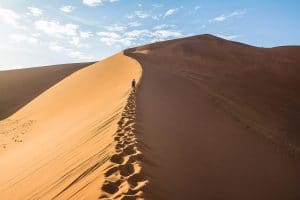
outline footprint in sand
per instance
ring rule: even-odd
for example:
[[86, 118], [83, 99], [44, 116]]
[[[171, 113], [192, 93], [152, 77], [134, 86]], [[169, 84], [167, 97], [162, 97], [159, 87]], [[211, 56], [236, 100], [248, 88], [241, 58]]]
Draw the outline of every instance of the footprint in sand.
[[135, 123], [135, 95], [133, 90], [130, 95], [120, 120], [118, 123], [118, 128], [115, 137], [114, 137], [116, 153], [111, 156], [110, 161], [112, 165], [106, 171], [104, 175], [105, 180], [101, 188], [103, 194], [98, 198], [103, 199], [121, 199], [125, 200], [138, 199], [143, 199], [143, 189], [148, 182], [146, 178], [141, 171], [140, 161], [142, 160], [142, 154], [137, 149], [136, 143], [135, 130], [133, 127]]

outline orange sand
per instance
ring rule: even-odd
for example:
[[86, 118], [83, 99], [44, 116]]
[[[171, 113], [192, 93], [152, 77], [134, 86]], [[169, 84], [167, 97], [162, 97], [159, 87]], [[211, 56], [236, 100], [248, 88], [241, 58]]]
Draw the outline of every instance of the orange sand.
[[[8, 97], [0, 97], [0, 108], [6, 112], [0, 114], [0, 166], [0, 199], [159, 199], [248, 199], [283, 199], [296, 200], [300, 199], [300, 164], [299, 160], [300, 150], [299, 120], [300, 106], [300, 67], [300, 48], [296, 46], [290, 47], [260, 48], [226, 40], [209, 35], [197, 36], [147, 45], [131, 49], [89, 66], [67, 66], [57, 71], [52, 71], [47, 77], [42, 67], [39, 73], [17, 70], [7, 76], [0, 71], [0, 91], [7, 91]], [[137, 91], [131, 90], [131, 81], [134, 77], [140, 82]], [[27, 83], [22, 87], [11, 80], [22, 80]]]
[[104, 169], [110, 165], [106, 162], [114, 151], [114, 142], [113, 137], [117, 129], [117, 123], [121, 117], [121, 113], [126, 103], [131, 87], [130, 83], [133, 77], [139, 80], [142, 70], [136, 61], [120, 53], [107, 59], [80, 70], [65, 78], [33, 100], [13, 115], [1, 122], [9, 133], [16, 124], [24, 124], [19, 126], [22, 141], [15, 141], [0, 153], [0, 199], [49, 199], [53, 198], [62, 199], [97, 199], [101, 194], [100, 187], [104, 179]]

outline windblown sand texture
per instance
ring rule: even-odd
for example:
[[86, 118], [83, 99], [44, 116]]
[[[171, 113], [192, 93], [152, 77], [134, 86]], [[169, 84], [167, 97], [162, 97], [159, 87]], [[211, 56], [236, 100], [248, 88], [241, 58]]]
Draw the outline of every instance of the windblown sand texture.
[[[45, 91], [8, 118], [1, 121], [6, 126], [6, 130], [13, 130], [13, 127], [9, 128], [9, 123], [24, 132], [21, 141], [9, 143], [0, 153], [0, 199], [98, 199], [101, 194], [101, 186], [105, 180], [104, 171], [109, 165], [108, 161], [115, 150], [115, 144], [114, 139], [122, 113], [131, 90], [130, 82], [134, 77], [137, 81], [141, 74], [141, 68], [136, 61], [120, 53], [107, 59], [79, 70], [68, 76]], [[29, 128], [15, 126], [15, 121], [28, 124]]]
[[[5, 91], [7, 96], [0, 96], [0, 140], [0, 199], [169, 199], [173, 200], [194, 199], [235, 199], [300, 200], [300, 113], [300, 46], [292, 46], [269, 48], [261, 48], [226, 40], [209, 35], [201, 35], [192, 37], [156, 43], [130, 49], [94, 64], [69, 65], [52, 67], [26, 70], [17, 70], [10, 72], [0, 72], [0, 92]], [[130, 81], [134, 78], [139, 82], [136, 90], [132, 90]], [[25, 93], [22, 85], [14, 84], [23, 80]], [[51, 71], [47, 77], [47, 70]]]
[[111, 156], [110, 160], [111, 166], [104, 172], [105, 180], [101, 188], [104, 194], [99, 199], [143, 199], [143, 190], [148, 182], [142, 172], [140, 162], [142, 159], [142, 153], [138, 150], [136, 138], [136, 132], [134, 127], [135, 121], [135, 90], [130, 95], [126, 106], [118, 123], [118, 128], [117, 133], [114, 138], [116, 142], [115, 147], [115, 153]]
[[241, 199], [245, 200], [262, 199], [278, 200], [287, 199], [300, 199], [300, 164], [299, 159], [300, 137], [300, 75], [300, 46], [268, 48], [260, 48], [226, 40], [209, 35], [201, 35], [192, 37], [152, 44], [127, 50], [125, 54], [135, 58], [141, 65], [143, 69], [143, 76], [136, 96], [137, 108], [136, 124], [137, 132], [137, 137], [143, 157], [142, 167], [148, 178], [149, 182], [144, 195], [149, 199]]

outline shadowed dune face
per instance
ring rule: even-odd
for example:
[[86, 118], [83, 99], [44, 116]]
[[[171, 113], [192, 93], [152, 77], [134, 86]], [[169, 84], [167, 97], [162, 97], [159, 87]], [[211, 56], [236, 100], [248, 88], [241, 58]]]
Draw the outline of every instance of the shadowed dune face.
[[152, 58], [154, 65], [163, 71], [167, 71], [191, 81], [203, 89], [224, 109], [233, 114], [235, 118], [274, 142], [287, 146], [293, 146], [292, 151], [296, 150], [300, 151], [300, 126], [299, 122], [300, 104], [300, 78], [298, 74], [300, 73], [300, 46], [293, 46], [269, 48], [260, 48], [226, 40], [209, 35], [198, 36], [153, 44], [136, 48], [128, 51], [135, 52], [132, 56], [137, 58], [143, 64], [143, 58]]
[[80, 69], [81, 69], [94, 63], [90, 62], [88, 63], [77, 63], [57, 65], [41, 67], [14, 70], [4, 71], [0, 71], [0, 120], [8, 117], [24, 106], [36, 97], [69, 75]]
[[[298, 155], [300, 141], [299, 137], [299, 122], [300, 83], [299, 76], [300, 51], [299, 47], [280, 47], [265, 49], [228, 41], [208, 35], [194, 37], [152, 44], [128, 50], [86, 67], [78, 66], [48, 69], [29, 69], [22, 71], [0, 72], [0, 84], [0, 89], [8, 94], [6, 98], [0, 96], [0, 108], [6, 112], [0, 122], [0, 199], [143, 199], [246, 199], [283, 199], [296, 200], [300, 199], [300, 162], [290, 155]], [[143, 79], [136, 92], [131, 89], [131, 79], [139, 81], [143, 68]], [[19, 80], [27, 83], [25, 87], [10, 80]], [[12, 90], [20, 92], [13, 95]]]
[[138, 60], [143, 69], [143, 78], [137, 94], [137, 113], [136, 122], [137, 136], [144, 159], [142, 167], [149, 178], [150, 183], [145, 192], [146, 196], [150, 199], [285, 199], [299, 199], [299, 173], [300, 165], [299, 160], [294, 160], [293, 155], [298, 155], [300, 145], [299, 124], [300, 80], [298, 75], [300, 71], [300, 47], [280, 47], [265, 49], [228, 41], [208, 35], [194, 37], [158, 43], [127, 50], [126, 54]]

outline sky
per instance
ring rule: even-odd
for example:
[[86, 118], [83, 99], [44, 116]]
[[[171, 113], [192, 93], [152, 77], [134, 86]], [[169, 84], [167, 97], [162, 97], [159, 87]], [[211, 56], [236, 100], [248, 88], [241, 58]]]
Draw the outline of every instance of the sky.
[[158, 0], [50, 0], [0, 0], [0, 70], [5, 70], [46, 65], [77, 62], [96, 61], [103, 59], [127, 48], [154, 42], [208, 33], [227, 39], [262, 47], [269, 47], [300, 44], [300, 0], [253, 0], [249, 1], [243, 0], [170, 0], [166, 1]]

